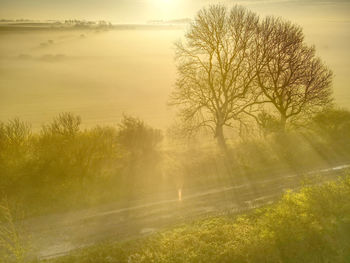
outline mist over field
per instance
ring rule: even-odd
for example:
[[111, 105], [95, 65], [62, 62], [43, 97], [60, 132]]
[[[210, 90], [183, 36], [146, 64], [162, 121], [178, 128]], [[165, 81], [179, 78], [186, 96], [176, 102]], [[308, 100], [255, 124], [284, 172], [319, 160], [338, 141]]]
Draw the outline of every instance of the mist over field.
[[183, 0], [60, 0], [0, 0], [0, 263], [148, 263], [207, 263], [223, 262], [258, 263], [262, 262], [283, 263], [345, 263], [350, 262], [350, 120], [350, 2], [343, 0], [243, 0], [239, 1]]
[[12, 31], [1, 31], [0, 54], [1, 78], [0, 82], [1, 90], [1, 102], [0, 119], [5, 120], [16, 117], [30, 122], [37, 128], [57, 114], [64, 111], [69, 111], [83, 116], [85, 126], [90, 126], [98, 124], [115, 124], [120, 120], [123, 113], [133, 114], [158, 127], [166, 127], [170, 122], [171, 113], [166, 104], [175, 76], [175, 68], [173, 64], [173, 42], [181, 36], [182, 31], [178, 30], [136, 29], [116, 30], [97, 32], [93, 30], [24, 30], [24, 32]]
[[[174, 43], [183, 37], [188, 25], [183, 25], [175, 28], [164, 28], [158, 25], [146, 30], [139, 27], [128, 29], [115, 28], [108, 30], [40, 29], [26, 28], [7, 30], [0, 28], [0, 93], [0, 120], [6, 120], [17, 117], [30, 122], [36, 129], [59, 113], [67, 111], [83, 116], [83, 126], [90, 127], [97, 124], [116, 124], [124, 113], [138, 116], [153, 126], [165, 129], [171, 124], [175, 111], [167, 106], [168, 97], [174, 85], [176, 70], [174, 62]], [[349, 108], [350, 92], [348, 88], [350, 64], [350, 52], [348, 45], [350, 38], [348, 22], [326, 21], [319, 25], [303, 21], [307, 43], [316, 45], [318, 54], [334, 72], [335, 76], [333, 85], [336, 102], [341, 106]]]

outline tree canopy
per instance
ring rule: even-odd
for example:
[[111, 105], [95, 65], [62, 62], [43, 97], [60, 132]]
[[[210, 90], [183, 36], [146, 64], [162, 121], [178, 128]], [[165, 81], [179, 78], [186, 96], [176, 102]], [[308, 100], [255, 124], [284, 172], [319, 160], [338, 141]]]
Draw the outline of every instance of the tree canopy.
[[284, 130], [287, 122], [297, 116], [318, 111], [331, 102], [331, 93], [332, 73], [315, 54], [315, 48], [305, 44], [302, 28], [280, 18], [270, 17], [261, 20], [258, 15], [242, 7], [236, 6], [230, 9], [223, 5], [213, 5], [199, 11], [192, 23], [183, 41], [176, 43], [176, 58], [178, 75], [174, 91], [171, 96], [171, 104], [180, 107], [179, 115], [186, 133], [192, 134], [202, 128], [208, 128], [217, 140], [220, 147], [226, 149], [226, 144], [224, 134], [224, 127], [234, 127], [235, 123], [246, 124], [247, 116], [252, 117], [259, 123], [259, 115], [263, 112], [279, 116], [280, 127]]

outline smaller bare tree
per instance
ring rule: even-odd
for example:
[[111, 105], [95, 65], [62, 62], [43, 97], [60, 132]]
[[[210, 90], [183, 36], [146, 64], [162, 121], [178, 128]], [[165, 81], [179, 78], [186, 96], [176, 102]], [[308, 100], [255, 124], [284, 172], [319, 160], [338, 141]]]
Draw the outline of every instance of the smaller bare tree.
[[42, 126], [42, 130], [43, 134], [49, 135], [59, 135], [63, 136], [72, 137], [76, 135], [79, 131], [81, 123], [81, 117], [73, 114], [69, 112], [65, 112], [58, 115], [51, 124]]
[[307, 46], [304, 42], [304, 36], [301, 27], [278, 18], [267, 17], [260, 25], [256, 48], [257, 50], [257, 70], [257, 77], [256, 81], [263, 95], [261, 101], [267, 101], [279, 113], [281, 129], [285, 130], [287, 121], [303, 114], [312, 113], [321, 109], [331, 102], [331, 93], [332, 73], [315, 54], [315, 48]]

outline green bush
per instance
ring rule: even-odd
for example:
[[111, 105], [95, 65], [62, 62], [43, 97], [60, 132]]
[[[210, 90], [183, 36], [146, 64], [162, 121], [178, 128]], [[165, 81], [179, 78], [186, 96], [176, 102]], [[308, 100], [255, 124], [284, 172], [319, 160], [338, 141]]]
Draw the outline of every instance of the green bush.
[[318, 263], [322, 262], [345, 263], [350, 261], [350, 177], [333, 182], [329, 182], [322, 185], [304, 187], [298, 192], [287, 192], [281, 200], [275, 204], [255, 211], [251, 214], [239, 216], [221, 216], [197, 221], [142, 239], [125, 243], [115, 243], [103, 244], [75, 252], [68, 256], [49, 261], [56, 263], [128, 262], [161, 262], [165, 263], [196, 262], [242, 262], [257, 263], [263, 262]]
[[124, 195], [129, 195], [131, 188], [145, 190], [146, 180], [160, 182], [156, 176], [160, 176], [156, 167], [160, 160], [157, 147], [161, 139], [160, 132], [148, 126], [138, 119], [126, 117], [119, 127], [98, 127], [82, 130], [80, 117], [71, 113], [62, 113], [51, 122], [43, 126], [39, 133], [32, 133], [29, 125], [17, 119], [0, 124], [0, 198], [7, 197], [11, 203], [19, 203], [28, 210], [26, 215], [42, 214], [54, 211], [72, 209], [120, 199]]

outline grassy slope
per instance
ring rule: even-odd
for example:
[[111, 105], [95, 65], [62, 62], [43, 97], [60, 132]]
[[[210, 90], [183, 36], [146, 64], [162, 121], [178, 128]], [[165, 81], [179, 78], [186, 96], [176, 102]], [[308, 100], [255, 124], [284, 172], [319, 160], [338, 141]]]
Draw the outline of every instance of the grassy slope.
[[329, 182], [321, 185], [305, 187], [297, 193], [288, 193], [277, 203], [271, 206], [256, 210], [251, 214], [237, 217], [231, 216], [221, 216], [193, 222], [146, 238], [122, 243], [106, 243], [77, 251], [68, 256], [48, 261], [57, 263], [128, 262], [350, 262], [350, 177], [333, 182]]

